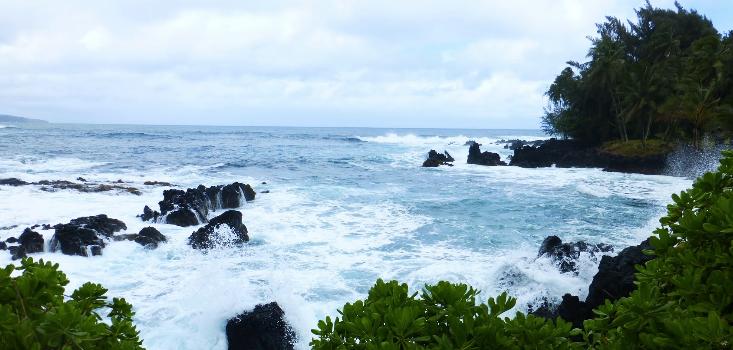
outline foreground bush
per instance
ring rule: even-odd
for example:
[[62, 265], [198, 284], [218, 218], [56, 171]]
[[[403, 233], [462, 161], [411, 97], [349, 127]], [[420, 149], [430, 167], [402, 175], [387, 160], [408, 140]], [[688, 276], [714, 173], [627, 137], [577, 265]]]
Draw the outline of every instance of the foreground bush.
[[[132, 306], [123, 299], [115, 298], [109, 303], [105, 294], [107, 290], [98, 284], [86, 283], [73, 292], [69, 298], [64, 297], [64, 288], [69, 282], [64, 273], [58, 270], [58, 265], [43, 261], [35, 262], [30, 258], [24, 258], [19, 267], [9, 265], [0, 271], [0, 349], [123, 349], [127, 350], [142, 349], [138, 333], [132, 322]], [[104, 320], [99, 314], [106, 310], [108, 319]], [[11, 277], [15, 270], [23, 271], [19, 276]]]
[[416, 294], [409, 294], [407, 285], [392, 281], [386, 283], [380, 279], [370, 291], [367, 300], [346, 304], [340, 314], [333, 322], [329, 316], [312, 332], [319, 337], [311, 342], [313, 349], [496, 349], [518, 349], [529, 343], [538, 349], [563, 349], [580, 348], [568, 339], [574, 334], [569, 323], [559, 320], [556, 325], [551, 321], [519, 313], [512, 319], [499, 317], [513, 307], [516, 300], [503, 294], [494, 299], [489, 299], [487, 304], [476, 304], [478, 291], [464, 284], [455, 284], [440, 282], [436, 285], [426, 285], [419, 298]]
[[585, 321], [583, 330], [574, 329], [560, 318], [554, 322], [517, 312], [513, 319], [499, 317], [514, 306], [515, 300], [504, 293], [495, 299], [490, 298], [486, 304], [476, 304], [477, 291], [465, 285], [441, 282], [434, 286], [427, 285], [420, 296], [408, 294], [408, 285], [378, 280], [365, 300], [346, 304], [335, 321], [328, 317], [312, 331], [317, 337], [310, 342], [314, 349], [631, 349], [733, 349], [733, 209], [733, 152], [725, 151], [718, 171], [706, 174], [696, 180], [692, 188], [674, 196], [666, 216], [660, 219], [662, 227], [654, 231], [651, 241], [655, 258], [637, 269], [636, 280], [637, 288], [629, 297], [606, 303], [594, 311], [596, 318]]

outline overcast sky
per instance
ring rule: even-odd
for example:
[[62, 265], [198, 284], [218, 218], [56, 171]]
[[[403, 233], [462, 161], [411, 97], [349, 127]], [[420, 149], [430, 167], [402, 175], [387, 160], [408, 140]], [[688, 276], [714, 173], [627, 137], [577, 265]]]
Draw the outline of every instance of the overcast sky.
[[[641, 0], [596, 1], [592, 0], [413, 1], [150, 1], [0, 0], [0, 114], [11, 114], [62, 122], [243, 125], [418, 127], [493, 128], [537, 128], [546, 100], [542, 94], [567, 60], [583, 60], [588, 47], [587, 36], [595, 33], [595, 24], [608, 15], [626, 18], [633, 16], [633, 8], [643, 5]], [[733, 0], [689, 0], [682, 3], [707, 15], [722, 33], [733, 29]], [[659, 0], [651, 4], [670, 8], [673, 1]]]

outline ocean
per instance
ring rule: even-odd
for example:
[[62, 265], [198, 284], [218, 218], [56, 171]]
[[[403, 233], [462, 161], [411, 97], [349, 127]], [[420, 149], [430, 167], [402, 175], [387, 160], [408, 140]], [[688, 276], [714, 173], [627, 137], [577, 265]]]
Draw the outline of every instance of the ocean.
[[[141, 196], [122, 191], [83, 193], [72, 190], [43, 191], [39, 186], [0, 186], [0, 239], [17, 236], [29, 225], [65, 223], [76, 217], [104, 214], [125, 222], [129, 234], [154, 225], [169, 241], [150, 251], [133, 242], [110, 242], [101, 256], [83, 257], [46, 252], [31, 255], [58, 263], [70, 280], [67, 292], [90, 280], [109, 288], [108, 296], [124, 297], [134, 305], [135, 321], [148, 349], [226, 349], [225, 326], [227, 319], [260, 303], [278, 302], [298, 336], [298, 349], [306, 349], [318, 320], [332, 314], [345, 303], [364, 297], [377, 278], [398, 279], [417, 291], [422, 285], [443, 280], [467, 283], [481, 290], [482, 300], [506, 290], [519, 300], [515, 310], [522, 311], [543, 298], [558, 300], [565, 292], [585, 297], [589, 283], [597, 270], [598, 257], [582, 256], [578, 273], [560, 273], [550, 260], [536, 257], [542, 239], [553, 234], [567, 241], [611, 244], [617, 252], [646, 238], [657, 225], [671, 194], [690, 186], [690, 178], [605, 172], [600, 169], [489, 167], [465, 164], [469, 139], [482, 143], [482, 150], [498, 152], [505, 161], [511, 153], [499, 140], [548, 138], [537, 130], [492, 130], [97, 125], [50, 124], [0, 128], [0, 179], [14, 177], [27, 181], [84, 179], [109, 183], [120, 180], [141, 190]], [[187, 238], [197, 228], [145, 223], [136, 217], [146, 204], [155, 209], [165, 187], [143, 185], [144, 181], [166, 181], [180, 188], [229, 184], [235, 181], [250, 183], [258, 193], [256, 199], [240, 208], [251, 239], [245, 246], [199, 251], [187, 246]], [[457, 160], [454, 167], [421, 168], [428, 150], [449, 151]], [[12, 262], [8, 253], [0, 251], [0, 267]], [[48, 242], [54, 231], [40, 231]]]

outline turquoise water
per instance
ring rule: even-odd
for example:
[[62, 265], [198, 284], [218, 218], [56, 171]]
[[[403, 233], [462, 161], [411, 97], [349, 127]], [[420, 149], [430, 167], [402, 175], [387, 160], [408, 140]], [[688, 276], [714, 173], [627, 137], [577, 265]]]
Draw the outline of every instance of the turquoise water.
[[[85, 178], [92, 181], [109, 182], [120, 179], [143, 190], [141, 196], [119, 193], [44, 192], [35, 186], [15, 187], [0, 186], [0, 227], [19, 226], [0, 231], [0, 238], [17, 235], [26, 226], [41, 223], [56, 224], [80, 216], [104, 213], [126, 222], [130, 233], [148, 225], [135, 217], [145, 204], [153, 206], [162, 198], [163, 188], [142, 185], [147, 180], [167, 181], [182, 187], [223, 184], [238, 181], [250, 183], [259, 193], [257, 199], [241, 208], [252, 240], [246, 247], [219, 249], [206, 254], [190, 249], [184, 242], [193, 229], [160, 224], [154, 225], [171, 240], [155, 251], [144, 250], [132, 242], [112, 242], [100, 257], [84, 258], [45, 252], [37, 256], [59, 262], [75, 286], [89, 280], [103, 283], [113, 295], [126, 297], [137, 309], [136, 319], [148, 348], [225, 349], [223, 328], [227, 318], [260, 302], [279, 301], [300, 338], [299, 347], [305, 348], [316, 321], [352, 299], [363, 297], [376, 278], [395, 278], [415, 286], [444, 279], [471, 283], [483, 291], [484, 297], [506, 290], [519, 298], [518, 310], [541, 297], [556, 298], [568, 291], [582, 296], [598, 265], [595, 259], [585, 256], [579, 275], [559, 273], [549, 261], [534, 259], [542, 238], [553, 234], [565, 239], [611, 244], [619, 249], [637, 242], [651, 232], [670, 195], [690, 185], [688, 178], [610, 173], [595, 169], [488, 167], [465, 164], [468, 140], [478, 140], [484, 149], [500, 153], [504, 161], [512, 153], [498, 140], [546, 138], [537, 130], [393, 129], [71, 125], [51, 124], [0, 129], [0, 178], [17, 177], [27, 181]], [[455, 167], [420, 168], [427, 152], [431, 149], [448, 150], [457, 160]], [[0, 254], [0, 264], [9, 263], [7, 254]]]

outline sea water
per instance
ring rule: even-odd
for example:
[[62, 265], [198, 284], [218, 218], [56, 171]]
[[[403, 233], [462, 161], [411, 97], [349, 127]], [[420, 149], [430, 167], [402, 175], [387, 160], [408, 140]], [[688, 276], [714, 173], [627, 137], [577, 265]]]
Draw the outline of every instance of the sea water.
[[[26, 181], [86, 179], [97, 182], [122, 181], [143, 191], [140, 196], [124, 192], [81, 193], [73, 190], [43, 191], [40, 186], [0, 187], [0, 235], [0, 239], [19, 235], [26, 226], [63, 223], [77, 217], [102, 214], [125, 221], [128, 233], [136, 233], [145, 226], [154, 226], [169, 238], [153, 251], [132, 242], [110, 242], [101, 256], [83, 257], [44, 252], [32, 256], [59, 263], [74, 288], [88, 281], [104, 284], [111, 296], [124, 297], [134, 305], [135, 321], [148, 349], [226, 349], [224, 329], [227, 319], [260, 303], [278, 302], [298, 336], [297, 348], [305, 350], [318, 320], [337, 311], [344, 303], [364, 297], [377, 278], [396, 279], [418, 291], [422, 285], [443, 280], [467, 283], [481, 290], [482, 300], [506, 290], [518, 299], [519, 312], [545, 298], [557, 301], [565, 292], [585, 297], [599, 257], [582, 256], [578, 273], [560, 273], [550, 260], [535, 257], [541, 241], [550, 234], [565, 240], [611, 244], [617, 251], [640, 242], [656, 227], [671, 194], [690, 186], [689, 178], [604, 172], [600, 169], [490, 167], [466, 164], [467, 140], [474, 140], [506, 160], [512, 153], [498, 140], [547, 138], [537, 130], [494, 130], [142, 126], [78, 125], [52, 124], [0, 128], [0, 178], [16, 177]], [[196, 228], [142, 222], [137, 216], [146, 204], [155, 209], [165, 187], [143, 185], [144, 181], [167, 181], [181, 188], [227, 184], [237, 181], [251, 184], [259, 195], [240, 209], [252, 240], [243, 247], [219, 248], [205, 252], [192, 249], [186, 239]], [[455, 167], [421, 168], [428, 150], [447, 151], [456, 158]], [[9, 254], [0, 251], [0, 267], [11, 262]], [[40, 231], [48, 241], [54, 232]]]

